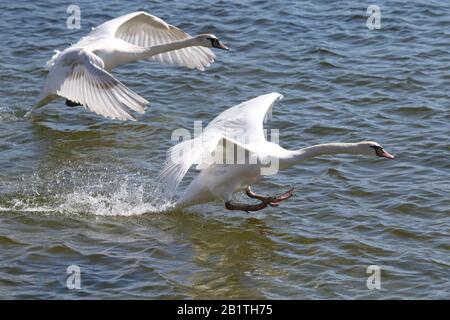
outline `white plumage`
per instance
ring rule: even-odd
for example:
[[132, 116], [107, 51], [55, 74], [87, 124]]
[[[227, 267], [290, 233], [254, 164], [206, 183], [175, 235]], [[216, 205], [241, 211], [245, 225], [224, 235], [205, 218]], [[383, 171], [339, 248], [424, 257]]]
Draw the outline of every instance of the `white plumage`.
[[[263, 122], [266, 116], [270, 111], [272, 106], [275, 101], [284, 97], [280, 94], [276, 93], [270, 93], [253, 99], [235, 106], [226, 110], [212, 120], [199, 136], [194, 139], [182, 142], [169, 149], [167, 153], [167, 160], [160, 174], [170, 190], [175, 190], [191, 166], [196, 165], [198, 170], [206, 168], [210, 165], [203, 160], [208, 158], [222, 142], [228, 143], [231, 149], [233, 144], [242, 148], [249, 150], [262, 143], [264, 144], [268, 143], [265, 138], [263, 128]], [[264, 153], [259, 153], [260, 158], [264, 156]], [[241, 142], [242, 137], [246, 140]]]
[[[195, 164], [200, 173], [188, 186], [176, 203], [176, 207], [183, 207], [223, 199], [227, 209], [236, 210], [254, 211], [262, 209], [268, 205], [275, 206], [292, 196], [292, 189], [277, 197], [259, 196], [250, 190], [250, 186], [259, 180], [262, 176], [277, 173], [279, 169], [283, 169], [321, 155], [346, 154], [358, 154], [383, 157], [393, 159], [392, 155], [385, 151], [378, 143], [371, 141], [364, 141], [356, 143], [333, 143], [321, 144], [293, 151], [285, 149], [275, 143], [267, 141], [264, 133], [263, 122], [270, 114], [274, 103], [283, 97], [278, 93], [271, 93], [257, 97], [226, 110], [215, 118], [211, 122], [197, 138], [179, 143], [168, 150], [166, 161], [159, 175], [159, 179], [167, 185], [167, 189], [173, 193], [191, 166]], [[249, 197], [258, 199], [262, 202], [257, 205], [248, 205], [234, 202], [233, 193], [245, 189]], [[274, 163], [276, 167], [270, 168]]]
[[163, 63], [176, 65], [203, 70], [214, 62], [215, 55], [209, 48], [227, 49], [214, 35], [206, 34], [194, 37], [154, 16], [144, 12], [134, 12], [106, 22], [97, 27], [75, 44], [61, 52], [57, 52], [47, 64], [48, 74], [45, 86], [29, 114], [32, 110], [43, 106], [59, 97], [63, 97], [73, 102], [81, 104], [95, 113], [110, 118], [124, 120], [134, 120], [128, 109], [143, 113], [149, 102], [128, 88], [108, 72], [118, 65], [143, 59], [150, 59]]

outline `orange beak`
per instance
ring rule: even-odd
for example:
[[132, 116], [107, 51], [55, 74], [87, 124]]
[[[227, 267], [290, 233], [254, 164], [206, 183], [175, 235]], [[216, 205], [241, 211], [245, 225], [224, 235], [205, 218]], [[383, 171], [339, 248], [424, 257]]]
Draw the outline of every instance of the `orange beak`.
[[388, 159], [393, 159], [395, 158], [394, 155], [391, 154], [384, 150], [383, 150], [381, 154], [379, 155], [382, 157], [384, 157]]

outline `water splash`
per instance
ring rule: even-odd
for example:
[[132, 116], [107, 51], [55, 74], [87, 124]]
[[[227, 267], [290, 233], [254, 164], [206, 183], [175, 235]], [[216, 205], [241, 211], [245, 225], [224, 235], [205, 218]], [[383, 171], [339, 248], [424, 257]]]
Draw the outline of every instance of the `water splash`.
[[18, 111], [8, 106], [0, 106], [0, 121], [4, 121], [8, 122], [17, 121], [23, 118], [20, 116]]
[[158, 190], [156, 187], [151, 194], [146, 194], [144, 185], [129, 189], [129, 185], [122, 184], [116, 192], [109, 194], [103, 194], [81, 190], [78, 190], [63, 196], [63, 200], [56, 208], [58, 212], [73, 214], [85, 213], [104, 216], [126, 216], [141, 215], [147, 213], [154, 213], [163, 212], [172, 205], [167, 201], [160, 201], [163, 199], [157, 196]]
[[33, 183], [28, 183], [25, 187], [11, 194], [2, 197], [0, 201], [0, 212], [24, 212], [44, 214], [88, 214], [104, 216], [132, 216], [150, 213], [159, 213], [170, 209], [174, 204], [163, 194], [162, 189], [156, 182], [145, 182], [147, 177], [137, 174], [122, 175], [116, 176], [111, 170], [108, 175], [89, 172], [81, 172], [63, 170], [57, 173], [52, 181], [44, 181], [36, 175], [31, 179]]

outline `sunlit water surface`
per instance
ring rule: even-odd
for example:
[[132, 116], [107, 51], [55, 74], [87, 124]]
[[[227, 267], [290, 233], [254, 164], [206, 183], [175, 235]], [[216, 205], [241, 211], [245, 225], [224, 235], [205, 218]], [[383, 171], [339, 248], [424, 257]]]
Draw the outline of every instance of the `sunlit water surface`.
[[[449, 176], [450, 4], [445, 1], [376, 1], [381, 8], [381, 29], [370, 31], [366, 25], [366, 4], [356, 1], [75, 1], [81, 8], [81, 30], [66, 29], [67, 4], [56, 1], [1, 1], [0, 92], [0, 298], [271, 298], [275, 299], [338, 298], [450, 298], [449, 222], [450, 200]], [[175, 143], [170, 140], [173, 129], [186, 128], [192, 132], [195, 120], [203, 120], [205, 125], [221, 111], [244, 100], [275, 90], [286, 97], [275, 105], [269, 128], [280, 129], [280, 143], [291, 150], [318, 143], [376, 140], [397, 157], [395, 161], [355, 156], [323, 157], [269, 177], [254, 187], [260, 193], [274, 194], [295, 186], [295, 196], [278, 207], [251, 214], [227, 211], [220, 202], [178, 211], [162, 212], [169, 204], [155, 182], [167, 149]], [[113, 71], [126, 85], [151, 101], [151, 108], [135, 122], [109, 121], [79, 108], [67, 108], [61, 100], [48, 106], [30, 120], [23, 117], [38, 94], [46, 74], [43, 67], [55, 49], [62, 49], [87, 33], [93, 26], [119, 15], [138, 10], [146, 10], [193, 34], [208, 32], [218, 35], [233, 51], [217, 52], [217, 62], [205, 72], [141, 62], [123, 66]], [[81, 290], [66, 289], [67, 266], [76, 265], [81, 268]], [[381, 267], [381, 290], [369, 290], [366, 285], [368, 265]], [[190, 173], [180, 187], [180, 192], [196, 173]]]

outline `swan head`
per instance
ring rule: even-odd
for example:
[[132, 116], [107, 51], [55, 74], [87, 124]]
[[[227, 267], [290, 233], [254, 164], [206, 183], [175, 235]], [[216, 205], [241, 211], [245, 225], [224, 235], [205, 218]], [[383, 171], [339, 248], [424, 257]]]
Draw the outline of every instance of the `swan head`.
[[216, 48], [229, 51], [229, 48], [222, 43], [215, 35], [211, 34], [201, 34], [196, 37], [199, 45], [202, 46], [210, 48]]
[[379, 143], [372, 141], [364, 141], [357, 143], [358, 151], [358, 153], [370, 156], [376, 156], [385, 158], [390, 159], [394, 159], [394, 156], [385, 150], [384, 149]]

